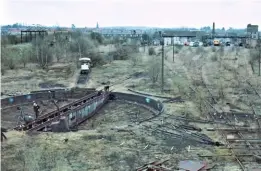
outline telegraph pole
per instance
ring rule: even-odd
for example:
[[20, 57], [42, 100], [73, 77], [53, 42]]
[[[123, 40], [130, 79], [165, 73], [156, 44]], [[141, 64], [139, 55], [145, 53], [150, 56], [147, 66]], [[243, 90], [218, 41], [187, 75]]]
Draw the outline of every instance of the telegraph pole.
[[172, 37], [173, 41], [173, 63], [174, 61], [174, 52], [175, 54], [174, 49], [174, 37]]
[[161, 40], [162, 46], [162, 93], [164, 90], [164, 37], [162, 37], [162, 42]]
[[258, 33], [257, 37], [258, 36], [257, 44], [257, 48], [259, 53], [258, 66], [258, 76], [260, 76], [260, 67], [261, 63], [260, 65], [261, 61], [261, 41]]

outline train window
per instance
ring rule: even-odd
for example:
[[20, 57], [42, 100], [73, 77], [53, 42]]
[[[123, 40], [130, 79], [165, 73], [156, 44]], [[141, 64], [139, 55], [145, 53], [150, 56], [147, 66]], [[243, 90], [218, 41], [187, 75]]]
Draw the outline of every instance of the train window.
[[90, 107], [90, 113], [93, 112], [93, 103]]
[[74, 112], [73, 111], [72, 116], [70, 119], [71, 121], [75, 119], [76, 117], [76, 112]]
[[88, 107], [87, 106], [85, 107], [84, 116], [86, 116], [88, 115]]
[[91, 111], [89, 110], [91, 110], [89, 105], [88, 107], [88, 112], [87, 116]]
[[77, 110], [77, 116], [76, 114], [77, 118], [81, 116], [82, 113], [80, 109], [78, 112]]

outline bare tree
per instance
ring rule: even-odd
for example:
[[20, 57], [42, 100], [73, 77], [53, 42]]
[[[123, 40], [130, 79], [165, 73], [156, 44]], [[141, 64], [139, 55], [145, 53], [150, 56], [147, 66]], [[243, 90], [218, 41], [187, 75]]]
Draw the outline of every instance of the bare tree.
[[150, 61], [149, 59], [148, 70], [148, 71], [150, 78], [151, 79], [153, 84], [154, 84], [158, 81], [160, 70], [160, 63], [154, 55], [153, 58], [152, 57]]
[[23, 48], [20, 48], [19, 51], [20, 62], [22, 63], [24, 68], [26, 67], [26, 65], [29, 61], [29, 59], [31, 51], [31, 47], [27, 47]]
[[15, 69], [16, 65], [16, 59], [15, 61], [16, 54], [15, 52], [11, 52], [13, 51], [11, 50], [6, 47], [2, 46], [1, 49], [1, 64], [6, 66], [10, 69], [13, 70], [11, 69]]
[[249, 57], [250, 55], [249, 63], [251, 66], [253, 73], [255, 72], [255, 68], [254, 70], [255, 66], [254, 68], [256, 62], [259, 61], [260, 63], [260, 54], [259, 56], [260, 52], [260, 51], [258, 47], [255, 48], [257, 49], [250, 49], [250, 53]]
[[49, 65], [50, 63], [51, 65], [52, 60], [52, 56], [50, 47], [48, 39], [44, 39], [38, 38], [40, 39], [35, 39], [37, 40], [33, 43], [34, 47], [34, 51], [36, 55], [36, 58], [38, 63], [42, 69], [47, 69]]

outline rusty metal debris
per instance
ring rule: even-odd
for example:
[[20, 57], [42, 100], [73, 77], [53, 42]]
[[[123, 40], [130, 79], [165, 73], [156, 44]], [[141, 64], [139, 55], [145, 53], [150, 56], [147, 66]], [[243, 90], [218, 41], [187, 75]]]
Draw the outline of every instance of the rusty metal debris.
[[168, 158], [167, 160], [161, 161], [155, 161], [144, 165], [136, 169], [136, 171], [171, 171], [171, 169], [170, 168], [166, 168], [163, 164], [167, 162], [168, 161], [170, 160]]
[[[152, 124], [157, 127], [152, 128], [145, 125], [142, 125], [147, 129], [152, 130], [156, 133], [157, 132], [161, 134], [165, 134], [170, 136], [171, 137], [186, 139], [192, 140], [199, 143], [209, 145], [219, 146], [223, 146], [225, 145], [219, 142], [215, 142], [211, 139], [205, 135], [203, 134], [195, 133], [191, 132], [187, 132], [179, 128], [167, 126], [165, 125], [160, 125], [156, 123]], [[171, 125], [173, 124], [167, 123], [167, 125]]]
[[164, 96], [154, 95], [146, 93], [142, 93], [131, 89], [128, 89], [128, 91], [138, 94], [146, 96], [154, 97], [166, 99], [168, 100], [164, 102], [177, 101], [182, 102], [185, 100], [182, 100], [180, 96], [178, 97], [172, 98], [174, 97], [168, 97]]
[[253, 128], [245, 127], [247, 128], [242, 127], [244, 128], [235, 128], [237, 129], [233, 128], [208, 128], [205, 130], [210, 131], [218, 131], [216, 130], [225, 131], [233, 132], [244, 131], [251, 132], [255, 132], [259, 130], [258, 128]]
[[231, 126], [235, 126], [234, 124], [230, 124], [226, 122], [218, 121], [209, 120], [205, 120], [198, 118], [194, 118], [182, 116], [177, 116], [170, 114], [165, 114], [167, 113], [163, 114], [168, 116], [168, 118], [178, 120], [182, 120], [188, 122], [204, 123], [207, 124], [219, 124]]
[[[212, 155], [204, 155], [198, 154], [199, 157], [215, 157], [226, 156], [230, 156], [234, 157], [233, 154], [226, 154]], [[255, 156], [252, 154], [236, 154], [237, 156], [244, 157]]]

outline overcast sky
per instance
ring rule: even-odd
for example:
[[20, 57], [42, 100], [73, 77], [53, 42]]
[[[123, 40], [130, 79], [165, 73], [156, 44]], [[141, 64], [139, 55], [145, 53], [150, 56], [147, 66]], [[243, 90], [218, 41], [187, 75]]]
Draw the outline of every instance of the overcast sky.
[[2, 10], [1, 24], [23, 23], [32, 24], [39, 24], [51, 26], [55, 25], [64, 26], [70, 26], [74, 23], [76, 27], [95, 27], [97, 22], [98, 22], [101, 27], [106, 26], [145, 26], [168, 27], [181, 27], [183, 26], [192, 27], [211, 26], [214, 20], [218, 28], [224, 27], [245, 28], [248, 23], [261, 25], [261, 0], [80, 0], [76, 0], [72, 1], [68, 0], [58, 0], [54, 1], [48, 0], [43, 1], [37, 0], [1, 0], [3, 9]]

